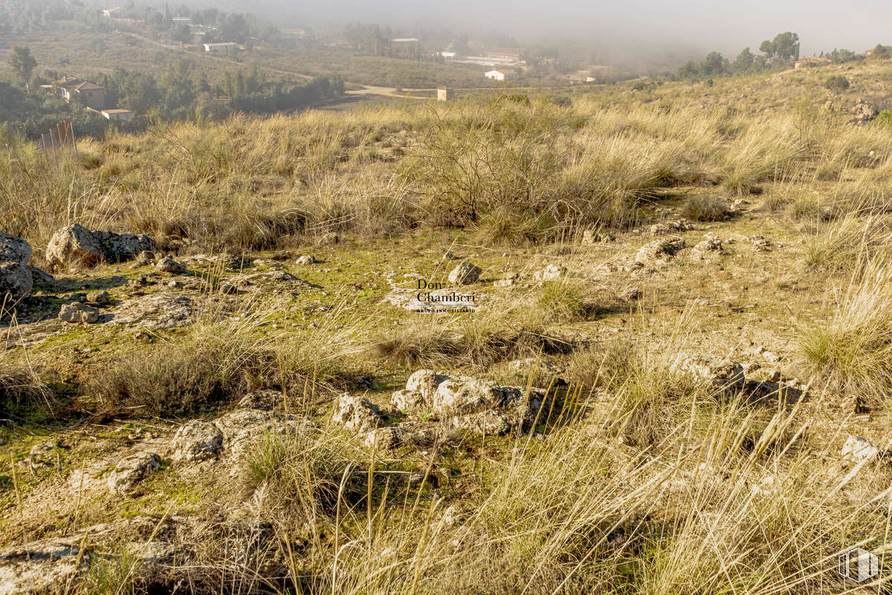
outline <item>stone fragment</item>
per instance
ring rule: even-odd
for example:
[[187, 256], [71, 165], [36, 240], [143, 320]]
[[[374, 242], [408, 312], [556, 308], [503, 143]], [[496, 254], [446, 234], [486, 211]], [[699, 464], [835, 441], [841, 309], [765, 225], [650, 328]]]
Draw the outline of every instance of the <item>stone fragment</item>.
[[448, 280], [449, 284], [470, 284], [476, 282], [483, 270], [469, 261], [463, 261], [453, 269], [449, 275]]

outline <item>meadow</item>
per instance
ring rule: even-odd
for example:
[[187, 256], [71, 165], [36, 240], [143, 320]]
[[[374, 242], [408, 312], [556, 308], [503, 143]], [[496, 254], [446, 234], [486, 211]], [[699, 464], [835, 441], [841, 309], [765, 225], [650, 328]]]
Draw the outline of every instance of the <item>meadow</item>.
[[[860, 102], [885, 108], [889, 65], [876, 62], [697, 83], [667, 83], [637, 90], [625, 84], [550, 93], [508, 88], [465, 95], [449, 102], [398, 100], [344, 111], [154, 124], [144, 133], [81, 139], [57, 167], [32, 143], [0, 130], [0, 216], [4, 231], [29, 241], [33, 267], [53, 269], [47, 250], [56, 231], [70, 225], [155, 237], [158, 253], [187, 264], [188, 273], [172, 274], [147, 261], [61, 270], [4, 318], [6, 347], [1, 365], [0, 542], [34, 557], [53, 543], [69, 552], [33, 568], [22, 553], [0, 558], [0, 578], [36, 571], [56, 578], [46, 592], [133, 593], [176, 588], [188, 593], [885, 593], [888, 534], [892, 308], [889, 197], [892, 133], [884, 115], [859, 125], [852, 118]], [[500, 383], [540, 403], [533, 421], [496, 434], [469, 430], [434, 410], [397, 409], [394, 395], [418, 369]], [[179, 291], [192, 301], [191, 323], [175, 327], [60, 323], [58, 307], [99, 290], [118, 319], [129, 302]], [[421, 280], [441, 283], [461, 259], [481, 266], [480, 279], [456, 290], [475, 292], [482, 306], [469, 314], [424, 314], [407, 311], [398, 300]], [[879, 554], [881, 573], [859, 584], [838, 574], [837, 555], [855, 545]], [[157, 453], [157, 466], [123, 491], [105, 489], [123, 457]], [[372, 429], [338, 421], [344, 393], [389, 412]], [[210, 457], [181, 453], [185, 436], [213, 424], [221, 431], [222, 451]], [[832, 73], [848, 77], [849, 91], [828, 91], [823, 80]], [[271, 410], [244, 405], [260, 391], [276, 395]]]

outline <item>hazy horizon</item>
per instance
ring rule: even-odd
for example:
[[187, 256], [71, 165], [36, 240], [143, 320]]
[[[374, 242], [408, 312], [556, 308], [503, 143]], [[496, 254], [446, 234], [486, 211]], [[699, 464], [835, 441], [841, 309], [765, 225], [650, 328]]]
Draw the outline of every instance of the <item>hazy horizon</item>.
[[448, 4], [421, 5], [407, 0], [334, 0], [324, 5], [300, 0], [222, 0], [218, 2], [194, 2], [198, 5], [216, 6], [224, 10], [255, 11], [281, 26], [337, 26], [357, 22], [390, 25], [395, 28], [449, 27], [475, 33], [501, 33], [527, 43], [556, 39], [623, 48], [644, 46], [655, 49], [677, 48], [689, 52], [718, 50], [730, 58], [746, 46], [756, 52], [761, 41], [784, 31], [794, 31], [800, 35], [802, 56], [844, 47], [859, 52], [892, 40], [892, 35], [884, 29], [892, 14], [892, 4], [870, 0], [853, 8], [819, 1], [789, 0], [781, 3], [759, 0], [746, 4], [720, 5], [704, 0], [689, 1], [681, 5], [670, 5], [652, 0], [629, 0], [619, 5], [614, 2], [567, 0], [557, 3], [540, 0], [490, 0], [486, 1], [456, 0]]

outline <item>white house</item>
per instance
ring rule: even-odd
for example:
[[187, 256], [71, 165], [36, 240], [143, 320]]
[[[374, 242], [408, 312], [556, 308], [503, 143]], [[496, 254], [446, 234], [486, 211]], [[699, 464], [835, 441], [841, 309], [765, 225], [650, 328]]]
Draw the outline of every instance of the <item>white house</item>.
[[503, 81], [517, 78], [517, 74], [515, 71], [497, 70], [493, 70], [485, 73], [486, 78], [499, 81]]
[[114, 121], [128, 121], [133, 118], [133, 114], [130, 110], [122, 109], [107, 109], [100, 112], [102, 116], [109, 120]]
[[233, 42], [225, 42], [221, 43], [204, 43], [204, 50], [207, 52], [225, 52], [232, 48], [239, 48], [238, 44]]
[[122, 10], [119, 6], [114, 8], [105, 9], [102, 11], [104, 17], [109, 18], [116, 18], [120, 17], [121, 11]]

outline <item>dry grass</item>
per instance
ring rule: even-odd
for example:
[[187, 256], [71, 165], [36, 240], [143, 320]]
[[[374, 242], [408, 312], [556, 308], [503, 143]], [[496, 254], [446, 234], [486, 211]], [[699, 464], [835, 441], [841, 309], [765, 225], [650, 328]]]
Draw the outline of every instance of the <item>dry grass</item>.
[[817, 323], [804, 329], [801, 341], [802, 351], [817, 371], [844, 392], [871, 397], [878, 402], [884, 401], [892, 392], [892, 268], [886, 255], [873, 258], [863, 258], [856, 264], [846, 287], [830, 296], [835, 304], [829, 321]]

